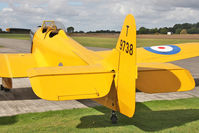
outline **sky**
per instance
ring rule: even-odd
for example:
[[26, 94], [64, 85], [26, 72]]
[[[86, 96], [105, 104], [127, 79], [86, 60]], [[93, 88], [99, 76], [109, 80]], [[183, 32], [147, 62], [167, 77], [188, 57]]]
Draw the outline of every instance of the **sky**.
[[4, 29], [9, 27], [10, 28], [16, 27], [17, 28], [33, 28], [37, 26], [41, 25], [43, 20], [54, 20], [62, 22], [66, 27], [73, 26], [76, 31], [84, 30], [82, 31], [107, 30], [120, 30], [122, 26], [124, 19], [127, 14], [133, 14], [135, 18], [137, 27], [138, 29], [142, 26], [149, 28], [161, 27], [165, 27], [172, 26], [177, 23], [194, 23], [199, 22], [199, 4], [198, 0], [0, 0], [0, 28]]

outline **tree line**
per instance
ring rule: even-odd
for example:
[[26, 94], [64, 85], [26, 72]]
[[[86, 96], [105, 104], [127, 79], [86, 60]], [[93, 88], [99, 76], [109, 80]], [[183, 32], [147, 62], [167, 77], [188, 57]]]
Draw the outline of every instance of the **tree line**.
[[144, 27], [140, 27], [138, 31], [136, 32], [139, 34], [167, 34], [167, 32], [171, 32], [175, 34], [199, 34], [199, 22], [197, 23], [192, 24], [190, 23], [176, 24], [172, 27], [156, 28], [149, 29]]
[[[199, 22], [197, 23], [190, 24], [192, 23], [175, 24], [173, 27], [153, 28], [149, 29], [151, 28], [140, 27], [137, 31], [137, 34], [168, 34], [166, 33], [170, 32], [174, 34], [199, 34]], [[68, 33], [120, 33], [120, 31], [110, 30], [100, 30], [84, 32], [85, 31], [74, 31], [74, 27], [68, 27], [67, 30]]]
[[68, 27], [67, 30], [68, 33], [120, 33], [120, 31], [110, 30], [102, 30], [90, 31], [86, 32], [82, 31], [76, 31], [75, 32], [74, 27], [70, 26], [72, 27]]

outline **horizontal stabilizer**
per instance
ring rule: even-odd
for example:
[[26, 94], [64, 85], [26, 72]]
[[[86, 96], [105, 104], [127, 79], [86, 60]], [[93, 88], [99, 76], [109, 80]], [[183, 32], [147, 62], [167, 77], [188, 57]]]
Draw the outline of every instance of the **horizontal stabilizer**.
[[9, 77], [13, 78], [20, 77], [27, 77], [27, 71], [28, 69], [36, 67], [36, 62], [34, 56], [31, 54], [0, 54], [0, 64], [1, 62], [0, 69], [0, 77]]
[[136, 82], [136, 85], [137, 89], [143, 92], [150, 93], [159, 93], [170, 92], [183, 91], [187, 91], [191, 90], [195, 87], [195, 83], [193, 78], [189, 71], [178, 66], [168, 63], [138, 63], [138, 78]]
[[34, 68], [29, 71], [29, 76], [32, 87], [36, 95], [43, 99], [50, 100], [67, 100], [80, 99], [99, 98], [104, 96], [107, 95], [110, 90], [113, 79], [114, 74], [115, 73], [110, 70], [106, 70], [103, 66], [99, 65], [91, 65], [87, 66], [83, 66], [61, 67], [52, 67], [38, 68]]

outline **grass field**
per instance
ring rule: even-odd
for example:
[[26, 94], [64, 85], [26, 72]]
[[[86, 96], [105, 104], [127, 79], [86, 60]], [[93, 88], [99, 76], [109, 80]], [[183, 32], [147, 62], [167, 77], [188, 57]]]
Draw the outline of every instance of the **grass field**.
[[[84, 46], [96, 47], [113, 48], [114, 48], [117, 42], [117, 38], [107, 38], [91, 37], [73, 37], [74, 41], [75, 40]], [[186, 43], [193, 42], [199, 42], [199, 39], [160, 39], [162, 38], [158, 39], [142, 38], [137, 38], [137, 47], [141, 47], [157, 45], [174, 44]]]
[[30, 35], [28, 34], [10, 34], [2, 33], [4, 34], [0, 34], [0, 38], [5, 38], [16, 39], [29, 40], [30, 39]]
[[[187, 43], [192, 42], [199, 42], [199, 36], [199, 35], [192, 35], [182, 36], [186, 39], [182, 39], [182, 38], [183, 37], [174, 35], [174, 37], [173, 39], [171, 35], [170, 38], [165, 38], [165, 36], [157, 35], [151, 36], [153, 35], [142, 35], [144, 36], [139, 36], [137, 39], [137, 47], [151, 46], [156, 45], [173, 44]], [[82, 36], [84, 37], [77, 36], [73, 36], [72, 38], [84, 46], [96, 47], [113, 48], [114, 48], [117, 42], [117, 37], [104, 37], [108, 35], [99, 35], [101, 36], [96, 35], [92, 35], [92, 37], [88, 37]], [[18, 39], [29, 40], [30, 38], [29, 34], [0, 34], [0, 38], [5, 38]], [[193, 38], [190, 37], [194, 36], [193, 37]], [[195, 38], [197, 38], [198, 36], [198, 39]], [[180, 38], [177, 38], [178, 37]]]
[[53, 111], [41, 113], [36, 113], [17, 115], [18, 116], [2, 117], [0, 119], [0, 132], [3, 133], [29, 133], [34, 132], [38, 133], [65, 132], [76, 132], [91, 133], [95, 132], [100, 133], [109, 133], [126, 132], [124, 133], [133, 132], [137, 133], [140, 132], [151, 132], [174, 133], [178, 132], [185, 133], [195, 133], [199, 132], [199, 98], [189, 98], [191, 99], [186, 99], [167, 101], [155, 101], [140, 103], [136, 103], [136, 111], [134, 117], [130, 119], [118, 113], [119, 123], [114, 125], [109, 121], [111, 111], [104, 107], [100, 106], [93, 108], [87, 108], [67, 110], [57, 111]]

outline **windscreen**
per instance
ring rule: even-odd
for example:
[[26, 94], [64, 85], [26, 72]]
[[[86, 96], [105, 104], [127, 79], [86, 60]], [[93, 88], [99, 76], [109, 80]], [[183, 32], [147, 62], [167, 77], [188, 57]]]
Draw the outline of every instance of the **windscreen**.
[[42, 27], [44, 28], [48, 28], [49, 27], [53, 29], [54, 30], [58, 30], [62, 29], [62, 30], [66, 31], [65, 27], [61, 22], [57, 21], [44, 21]]

